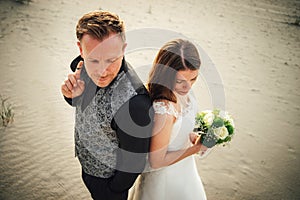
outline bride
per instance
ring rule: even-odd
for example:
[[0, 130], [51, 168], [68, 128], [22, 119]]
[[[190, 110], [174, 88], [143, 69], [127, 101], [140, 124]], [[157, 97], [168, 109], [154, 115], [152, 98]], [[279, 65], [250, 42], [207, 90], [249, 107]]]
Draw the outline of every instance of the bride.
[[148, 84], [149, 93], [153, 101], [153, 106], [155, 113], [154, 119], [153, 136], [151, 140], [149, 159], [149, 168], [140, 176], [131, 192], [129, 199], [132, 200], [206, 200], [206, 195], [199, 175], [198, 174], [193, 154], [206, 151], [206, 147], [200, 144], [199, 138], [196, 134], [192, 133], [194, 126], [195, 116], [197, 112], [197, 106], [196, 101], [190, 91], [191, 87], [197, 79], [200, 66], [200, 60], [198, 52], [196, 48], [191, 42], [180, 39], [176, 39], [167, 43], [161, 48], [156, 57], [152, 68], [150, 72]]

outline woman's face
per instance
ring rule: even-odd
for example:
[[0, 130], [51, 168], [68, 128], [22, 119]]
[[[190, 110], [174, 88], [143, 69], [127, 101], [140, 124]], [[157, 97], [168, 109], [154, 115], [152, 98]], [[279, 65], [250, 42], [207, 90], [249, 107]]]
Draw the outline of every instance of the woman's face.
[[178, 72], [176, 76], [175, 86], [174, 91], [180, 95], [186, 95], [189, 91], [197, 79], [199, 70], [183, 70]]

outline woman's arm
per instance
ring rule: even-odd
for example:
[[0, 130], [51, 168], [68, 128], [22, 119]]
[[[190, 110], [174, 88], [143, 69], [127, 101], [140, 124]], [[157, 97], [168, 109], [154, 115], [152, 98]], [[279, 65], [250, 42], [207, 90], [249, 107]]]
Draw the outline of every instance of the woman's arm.
[[175, 119], [175, 117], [171, 115], [167, 114], [155, 114], [154, 119], [153, 135], [151, 140], [150, 149], [150, 163], [152, 168], [159, 168], [173, 164], [183, 159], [200, 151], [201, 149], [201, 145], [198, 138], [194, 143], [194, 144], [186, 149], [175, 151], [167, 151], [170, 139], [171, 133]]

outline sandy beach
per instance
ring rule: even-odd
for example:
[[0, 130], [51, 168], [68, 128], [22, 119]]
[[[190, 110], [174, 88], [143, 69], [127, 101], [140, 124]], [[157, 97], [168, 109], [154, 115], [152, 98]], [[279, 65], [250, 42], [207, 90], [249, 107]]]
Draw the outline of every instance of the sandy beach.
[[[139, 30], [147, 28], [169, 30], [183, 35], [202, 47], [213, 63], [221, 77], [225, 95], [225, 109], [235, 117], [236, 135], [229, 147], [217, 147], [205, 159], [197, 159], [198, 168], [209, 200], [300, 200], [300, 86], [300, 0], [253, 0], [249, 1], [237, 0], [220, 1], [190, 0], [185, 1], [173, 0], [160, 1], [156, 0], [99, 1], [33, 0], [28, 4], [21, 4], [11, 0], [0, 0], [0, 62], [0, 94], [5, 97], [14, 105], [15, 117], [14, 123], [6, 128], [0, 127], [0, 200], [52, 199], [57, 200], [74, 200], [91, 199], [81, 179], [81, 169], [78, 161], [74, 156], [74, 141], [73, 137], [74, 117], [74, 109], [66, 104], [60, 92], [60, 85], [70, 71], [69, 66], [70, 61], [79, 54], [76, 44], [75, 27], [78, 19], [85, 13], [93, 10], [102, 9], [117, 13], [125, 22], [127, 31]], [[126, 58], [138, 71], [142, 79], [146, 79], [148, 71], [156, 52], [155, 48], [127, 52]], [[195, 88], [200, 110], [208, 109], [212, 106], [210, 93], [201, 78]]]

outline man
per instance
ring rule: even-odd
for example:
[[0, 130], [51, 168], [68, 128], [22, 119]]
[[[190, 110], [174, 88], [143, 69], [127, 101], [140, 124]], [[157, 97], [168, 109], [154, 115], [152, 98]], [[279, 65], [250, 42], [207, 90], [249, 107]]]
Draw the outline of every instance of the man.
[[76, 73], [68, 75], [67, 80], [61, 85], [61, 90], [67, 102], [76, 108], [75, 131], [75, 153], [79, 160], [82, 167], [82, 177], [83, 181], [90, 192], [93, 199], [110, 200], [126, 200], [128, 195], [128, 190], [133, 184], [138, 175], [143, 171], [145, 165], [151, 134], [153, 112], [151, 106], [151, 102], [146, 89], [133, 70], [125, 60], [124, 53], [126, 46], [124, 30], [124, 25], [117, 15], [109, 12], [101, 11], [95, 11], [84, 15], [78, 22], [76, 32], [80, 54], [71, 64], [71, 69]]

